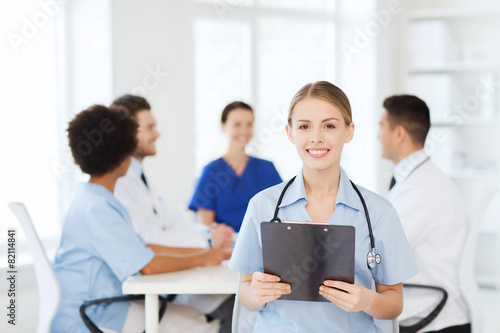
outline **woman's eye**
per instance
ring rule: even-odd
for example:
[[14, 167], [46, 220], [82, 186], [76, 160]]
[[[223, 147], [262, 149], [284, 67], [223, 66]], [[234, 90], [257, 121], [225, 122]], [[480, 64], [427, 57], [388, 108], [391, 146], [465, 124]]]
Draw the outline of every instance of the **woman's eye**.
[[310, 127], [307, 125], [302, 125], [298, 127], [300, 128], [298, 129], [306, 129]]
[[331, 124], [327, 124], [326, 127], [326, 128], [330, 129], [334, 129], [335, 127], [335, 126]]

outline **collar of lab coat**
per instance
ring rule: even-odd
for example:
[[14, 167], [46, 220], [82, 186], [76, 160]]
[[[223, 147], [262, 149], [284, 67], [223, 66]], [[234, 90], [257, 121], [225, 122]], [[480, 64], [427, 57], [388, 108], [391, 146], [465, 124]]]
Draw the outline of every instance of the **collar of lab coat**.
[[142, 164], [136, 158], [132, 157], [132, 159], [130, 167], [131, 170], [140, 177], [143, 172]]
[[409, 155], [402, 160], [395, 166], [394, 171], [394, 176], [396, 183], [400, 182], [404, 182], [414, 170], [420, 166], [425, 160], [429, 158], [429, 155], [422, 149]]
[[[362, 210], [363, 208], [358, 196], [351, 184], [347, 175], [341, 167], [340, 170], [340, 176], [339, 187], [336, 198], [335, 207], [340, 203], [357, 210]], [[303, 177], [303, 170], [301, 169], [293, 183], [288, 188], [279, 207], [284, 207], [292, 204], [299, 200], [304, 199], [307, 203], [307, 197]]]

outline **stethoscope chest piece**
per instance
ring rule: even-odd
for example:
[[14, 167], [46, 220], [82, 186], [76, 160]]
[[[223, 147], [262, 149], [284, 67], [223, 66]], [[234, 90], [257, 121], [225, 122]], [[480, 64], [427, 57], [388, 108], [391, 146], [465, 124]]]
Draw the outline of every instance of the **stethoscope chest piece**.
[[370, 251], [369, 251], [367, 255], [367, 261], [368, 267], [373, 269], [374, 267], [375, 269], [376, 265], [381, 263], [381, 256], [377, 253], [376, 255], [374, 250]]

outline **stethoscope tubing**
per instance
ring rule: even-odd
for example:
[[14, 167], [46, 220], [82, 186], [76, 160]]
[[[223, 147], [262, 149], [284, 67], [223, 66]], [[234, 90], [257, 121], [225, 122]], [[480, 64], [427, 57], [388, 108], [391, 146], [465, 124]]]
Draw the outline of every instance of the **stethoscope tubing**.
[[[368, 228], [370, 240], [371, 249], [368, 253], [367, 257], [369, 267], [373, 268], [381, 262], [381, 256], [375, 252], [375, 244], [371, 222], [367, 206], [363, 196], [355, 184], [350, 180], [349, 180], [354, 189], [358, 195], [360, 199], [363, 206]], [[297, 178], [294, 175], [287, 183], [283, 189], [280, 195], [277, 203], [275, 209], [274, 216], [270, 222], [282, 223], [281, 219], [278, 216], [280, 206], [285, 193], [289, 187], [293, 182]]]

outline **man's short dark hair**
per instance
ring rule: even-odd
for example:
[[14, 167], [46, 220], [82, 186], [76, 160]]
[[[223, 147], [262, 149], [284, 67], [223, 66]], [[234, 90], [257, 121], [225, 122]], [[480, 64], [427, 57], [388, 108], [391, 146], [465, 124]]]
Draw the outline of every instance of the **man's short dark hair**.
[[101, 105], [93, 105], [76, 115], [70, 123], [67, 129], [70, 148], [75, 162], [84, 173], [99, 176], [111, 171], [118, 167], [127, 157], [133, 153], [137, 145], [137, 130], [138, 126], [134, 119], [127, 116], [126, 112], [121, 109], [108, 108]]
[[395, 95], [384, 99], [383, 106], [387, 111], [389, 124], [391, 129], [399, 125], [403, 126], [409, 134], [414, 143], [423, 146], [430, 127], [430, 118], [429, 109], [425, 102], [416, 96], [408, 95]]
[[127, 111], [130, 116], [135, 117], [138, 112], [145, 110], [151, 111], [151, 107], [147, 100], [143, 97], [134, 95], [126, 94], [114, 100], [111, 107], [122, 107]]

